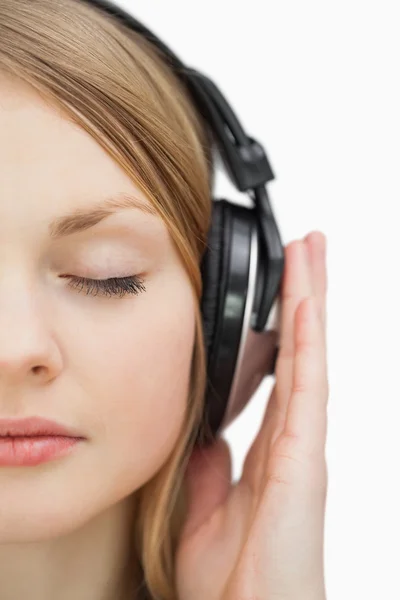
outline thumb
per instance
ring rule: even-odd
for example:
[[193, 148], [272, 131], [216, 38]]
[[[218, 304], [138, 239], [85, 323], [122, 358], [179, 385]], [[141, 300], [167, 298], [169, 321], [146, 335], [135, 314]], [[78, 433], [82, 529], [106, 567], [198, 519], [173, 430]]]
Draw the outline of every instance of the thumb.
[[185, 475], [185, 482], [187, 497], [187, 514], [185, 524], [182, 530], [182, 539], [191, 536], [204, 523], [208, 520], [218, 507], [226, 501], [231, 487], [232, 465], [230, 449], [228, 444], [224, 439], [220, 438], [211, 445], [206, 447], [196, 447], [189, 460]]

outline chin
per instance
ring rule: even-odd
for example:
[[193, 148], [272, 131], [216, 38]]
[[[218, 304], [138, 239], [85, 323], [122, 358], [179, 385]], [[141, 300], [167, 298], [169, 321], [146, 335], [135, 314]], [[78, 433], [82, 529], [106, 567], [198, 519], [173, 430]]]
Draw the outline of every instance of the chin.
[[106, 508], [100, 505], [101, 500], [106, 501], [92, 491], [75, 485], [66, 477], [61, 485], [56, 476], [52, 484], [49, 477], [46, 485], [33, 468], [32, 474], [27, 477], [14, 475], [6, 485], [2, 485], [4, 493], [0, 494], [0, 543], [37, 542], [51, 539], [66, 535], [82, 527]]

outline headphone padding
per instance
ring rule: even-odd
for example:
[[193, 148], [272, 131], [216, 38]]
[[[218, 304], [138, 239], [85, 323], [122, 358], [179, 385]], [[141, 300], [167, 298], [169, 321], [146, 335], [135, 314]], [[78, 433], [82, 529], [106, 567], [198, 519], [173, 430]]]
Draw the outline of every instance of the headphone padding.
[[213, 350], [215, 339], [218, 314], [220, 306], [221, 296], [223, 292], [223, 275], [225, 267], [225, 253], [224, 232], [226, 225], [226, 216], [225, 205], [226, 201], [221, 200], [219, 201], [213, 201], [213, 212], [211, 224], [208, 234], [208, 246], [203, 258], [201, 266], [201, 271], [203, 283], [203, 291], [201, 303], [201, 308], [203, 320], [203, 327], [208, 366], [210, 365], [213, 357]]

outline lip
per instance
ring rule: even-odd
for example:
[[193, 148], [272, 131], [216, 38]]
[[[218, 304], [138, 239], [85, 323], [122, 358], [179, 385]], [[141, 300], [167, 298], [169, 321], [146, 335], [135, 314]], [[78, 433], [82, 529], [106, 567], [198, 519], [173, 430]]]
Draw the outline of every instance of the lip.
[[0, 437], [0, 467], [32, 467], [47, 462], [67, 456], [73, 452], [73, 450], [83, 443], [83, 439], [50, 435], [52, 436]]
[[57, 436], [82, 439], [86, 439], [78, 431], [72, 428], [68, 428], [59, 423], [40, 417], [35, 416], [30, 418], [18, 419], [13, 418], [7, 419], [0, 419], [0, 437], [27, 437], [50, 436]]

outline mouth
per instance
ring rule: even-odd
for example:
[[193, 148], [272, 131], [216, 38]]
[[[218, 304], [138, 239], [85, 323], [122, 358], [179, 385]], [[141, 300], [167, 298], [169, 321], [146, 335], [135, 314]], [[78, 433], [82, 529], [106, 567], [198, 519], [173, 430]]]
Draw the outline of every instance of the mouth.
[[75, 448], [79, 447], [82, 443], [82, 438], [78, 438], [58, 436], [19, 436], [15, 437], [9, 436], [4, 436], [0, 437], [0, 467], [32, 467], [47, 462], [67, 456], [73, 452]]
[[79, 439], [85, 439], [80, 432], [72, 428], [69, 428], [57, 422], [39, 417], [31, 417], [22, 419], [0, 419], [0, 439], [43, 438], [55, 437]]

